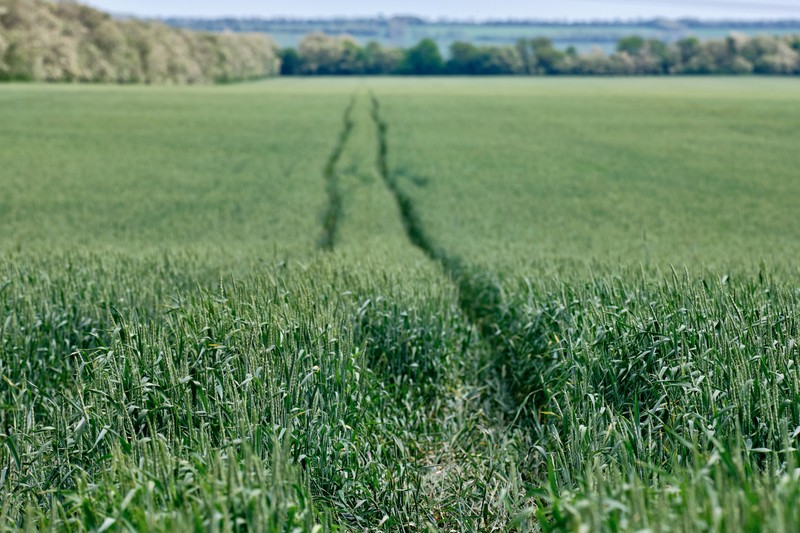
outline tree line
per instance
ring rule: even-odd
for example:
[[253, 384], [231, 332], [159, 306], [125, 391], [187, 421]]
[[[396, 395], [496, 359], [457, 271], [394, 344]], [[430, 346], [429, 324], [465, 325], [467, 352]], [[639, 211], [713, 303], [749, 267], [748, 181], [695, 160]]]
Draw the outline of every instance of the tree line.
[[263, 33], [207, 32], [173, 28], [158, 22], [129, 19], [121, 20], [70, 0], [0, 0], [0, 80], [71, 81], [126, 83], [212, 83], [261, 78], [277, 74], [290, 75], [652, 75], [683, 74], [747, 74], [800, 75], [800, 36], [747, 36], [735, 33], [726, 38], [702, 41], [689, 36], [672, 44], [634, 36], [619, 40], [615, 51], [609, 54], [598, 49], [580, 54], [575, 48], [557, 49], [548, 38], [521, 39], [515, 45], [478, 45], [466, 42], [453, 42], [445, 58], [436, 43], [428, 38], [407, 49], [387, 47], [373, 41], [363, 45], [349, 35], [307, 34], [296, 48], [280, 49]]
[[277, 74], [280, 67], [277, 45], [265, 34], [242, 34], [201, 32], [171, 28], [159, 22], [115, 19], [105, 13], [71, 1], [52, 2], [45, 0], [0, 0], [0, 80], [109, 82], [120, 83], [204, 83], [233, 81], [264, 77]]
[[433, 39], [424, 39], [409, 49], [384, 47], [374, 41], [362, 46], [349, 35], [333, 36], [317, 32], [304, 37], [297, 48], [285, 48], [280, 53], [282, 61], [281, 70], [282, 75], [570, 75], [764, 74], [779, 75], [800, 75], [800, 36], [748, 36], [735, 33], [723, 39], [701, 40], [690, 36], [671, 44], [658, 40], [633, 36], [621, 39], [613, 53], [606, 53], [598, 49], [582, 54], [572, 47], [559, 51], [548, 38], [521, 39], [514, 46], [480, 45], [464, 42], [452, 43], [446, 59]]

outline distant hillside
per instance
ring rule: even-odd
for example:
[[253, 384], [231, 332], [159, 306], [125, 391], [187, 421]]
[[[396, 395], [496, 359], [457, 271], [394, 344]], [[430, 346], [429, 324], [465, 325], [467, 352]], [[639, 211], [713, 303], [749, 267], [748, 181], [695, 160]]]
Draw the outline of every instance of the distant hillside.
[[394, 17], [388, 18], [320, 19], [281, 19], [235, 18], [212, 19], [171, 18], [163, 21], [172, 26], [205, 31], [262, 32], [268, 33], [283, 47], [296, 47], [305, 35], [316, 32], [332, 35], [349, 34], [362, 44], [373, 40], [384, 46], [407, 48], [426, 38], [433, 39], [443, 51], [456, 41], [485, 45], [510, 45], [522, 38], [527, 39], [541, 37], [549, 38], [557, 48], [565, 49], [571, 46], [586, 51], [596, 47], [611, 52], [621, 38], [634, 35], [671, 43], [692, 36], [702, 39], [719, 39], [734, 32], [750, 36], [762, 34], [775, 35], [800, 34], [800, 20], [789, 20], [758, 22], [733, 20], [729, 21], [672, 20], [658, 19], [632, 22], [606, 21], [571, 23], [530, 20], [500, 20], [478, 23], [459, 21], [428, 21], [415, 17]]
[[160, 22], [114, 19], [107, 14], [71, 1], [25, 0], [0, 0], [0, 80], [71, 81], [131, 83], [206, 83], [239, 80], [270, 76], [278, 72], [280, 63], [274, 42], [262, 33], [211, 33], [172, 28]]

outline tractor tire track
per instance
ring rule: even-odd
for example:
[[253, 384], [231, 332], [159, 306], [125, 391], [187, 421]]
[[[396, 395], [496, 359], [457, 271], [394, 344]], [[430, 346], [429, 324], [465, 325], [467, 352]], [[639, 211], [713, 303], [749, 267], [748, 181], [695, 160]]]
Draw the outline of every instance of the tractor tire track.
[[[411, 198], [402, 188], [390, 171], [389, 162], [388, 124], [381, 115], [380, 103], [375, 95], [371, 93], [372, 109], [371, 115], [377, 132], [377, 165], [380, 176], [395, 199], [408, 240], [430, 259], [440, 264], [446, 274], [458, 289], [458, 303], [461, 310], [491, 354], [492, 360], [487, 362], [487, 370], [494, 371], [512, 398], [505, 410], [510, 418], [519, 419], [522, 411], [530, 412], [535, 405], [544, 401], [546, 387], [540, 380], [546, 365], [543, 357], [547, 350], [547, 339], [555, 333], [556, 326], [554, 322], [537, 318], [534, 322], [523, 320], [507, 306], [499, 281], [492, 273], [470, 265], [459, 257], [449, 254], [435, 243], [427, 233]], [[538, 375], [532, 382], [519, 383], [508, 373], [508, 368], [516, 368], [520, 360], [527, 361], [526, 369]]]
[[341, 218], [343, 204], [338, 175], [337, 166], [344, 152], [355, 125], [352, 115], [357, 101], [357, 95], [353, 95], [350, 102], [343, 115], [341, 129], [336, 142], [325, 164], [323, 171], [327, 197], [327, 201], [322, 216], [322, 234], [319, 240], [319, 248], [331, 252], [335, 247], [339, 225]]
[[401, 221], [409, 241], [433, 261], [440, 262], [447, 266], [450, 262], [442, 250], [435, 246], [425, 231], [411, 198], [402, 190], [397, 181], [390, 173], [388, 161], [388, 124], [381, 118], [380, 103], [374, 94], [370, 95], [372, 105], [371, 116], [377, 131], [377, 144], [378, 148], [377, 159], [378, 173], [393, 197], [399, 210]]
[[[381, 116], [380, 102], [372, 93], [372, 118], [376, 128], [378, 149], [377, 158], [378, 171], [387, 188], [395, 199], [408, 240], [430, 259], [440, 264], [448, 275], [459, 287], [461, 307], [470, 320], [477, 323], [481, 322], [489, 310], [485, 309], [487, 301], [492, 308], [499, 304], [499, 287], [487, 280], [485, 275], [481, 276], [476, 269], [467, 266], [461, 258], [448, 254], [432, 240], [426, 231], [412, 199], [401, 187], [395, 177], [391, 174], [389, 166], [388, 124]], [[482, 287], [475, 286], [479, 278], [484, 280], [479, 283]]]

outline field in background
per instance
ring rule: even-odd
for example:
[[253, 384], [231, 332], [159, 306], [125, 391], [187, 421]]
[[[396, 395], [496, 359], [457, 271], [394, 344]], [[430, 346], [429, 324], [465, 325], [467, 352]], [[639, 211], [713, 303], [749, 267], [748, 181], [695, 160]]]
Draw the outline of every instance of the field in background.
[[795, 529], [800, 522], [797, 440], [800, 433], [800, 331], [795, 159], [800, 109], [796, 81], [764, 79], [576, 80], [351, 79], [283, 80], [215, 88], [141, 88], [8, 85], [0, 88], [0, 296], [0, 527], [73, 529], [342, 530], [714, 530]]
[[34, 248], [70, 250], [80, 245], [88, 249], [111, 248], [131, 253], [144, 249], [187, 249], [270, 252], [274, 249], [311, 253], [318, 235], [317, 215], [326, 200], [320, 184], [320, 168], [328, 154], [353, 86], [328, 81], [311, 88], [306, 83], [278, 84], [194, 88], [29, 86], [9, 84], [0, 91], [3, 112], [1, 165], [4, 177], [0, 221], [4, 230], [1, 247], [22, 250]]
[[696, 267], [757, 265], [759, 261], [790, 266], [799, 253], [800, 221], [793, 215], [800, 189], [797, 179], [795, 141], [800, 135], [800, 97], [792, 80], [742, 79], [681, 79], [669, 80], [451, 80], [376, 81], [371, 84], [381, 100], [388, 121], [392, 171], [415, 202], [425, 227], [449, 251], [496, 269], [498, 262], [566, 259], [616, 264], [637, 263]]
[[[793, 214], [800, 187], [795, 177], [795, 142], [800, 134], [800, 100], [794, 79], [682, 79], [671, 80], [377, 79], [280, 80], [229, 87], [199, 88], [127, 88], [11, 85], [2, 88], [4, 190], [0, 220], [6, 230], [0, 242], [4, 249], [109, 247], [128, 252], [143, 249], [221, 249], [262, 255], [277, 249], [286, 257], [305, 259], [314, 255], [322, 230], [321, 217], [329, 200], [324, 169], [335, 151], [343, 240], [358, 247], [371, 239], [395, 244], [405, 240], [392, 197], [378, 175], [376, 130], [371, 115], [370, 94], [378, 98], [387, 127], [388, 171], [413, 201], [425, 227], [445, 249], [474, 261], [561, 259], [595, 262], [694, 265], [790, 264], [798, 254], [799, 221]], [[345, 118], [353, 123], [342, 142]]]
[[719, 22], [656, 20], [636, 22], [568, 24], [533, 22], [499, 23], [428, 22], [412, 17], [395, 17], [386, 19], [296, 20], [228, 19], [192, 19], [170, 18], [163, 21], [175, 27], [209, 31], [260, 32], [268, 33], [281, 47], [296, 47], [304, 36], [313, 32], [322, 32], [331, 35], [350, 34], [362, 44], [375, 40], [385, 46], [408, 48], [427, 38], [433, 39], [444, 52], [455, 41], [470, 42], [477, 45], [513, 45], [517, 40], [544, 37], [551, 39], [559, 50], [573, 45], [578, 51], [589, 51], [596, 47], [608, 52], [613, 51], [620, 39], [633, 35], [671, 42], [692, 36], [702, 39], [719, 39], [734, 33], [749, 35], [783, 35], [800, 33], [800, 21], [764, 22]]

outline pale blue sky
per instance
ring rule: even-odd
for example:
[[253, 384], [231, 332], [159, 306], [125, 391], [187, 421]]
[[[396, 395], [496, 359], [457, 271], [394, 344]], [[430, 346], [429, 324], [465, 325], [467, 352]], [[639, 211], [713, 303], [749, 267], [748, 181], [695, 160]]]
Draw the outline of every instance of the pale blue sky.
[[229, 16], [247, 16], [270, 17], [279, 16], [302, 17], [359, 16], [411, 14], [434, 18], [443, 17], [463, 19], [512, 18], [562, 19], [578, 20], [597, 19], [669, 17], [760, 19], [800, 18], [800, 0], [775, 0], [759, 1], [729, 0], [468, 0], [286, 0], [281, 2], [256, 0], [88, 0], [87, 3], [111, 12], [149, 16], [169, 15], [206, 17]]

